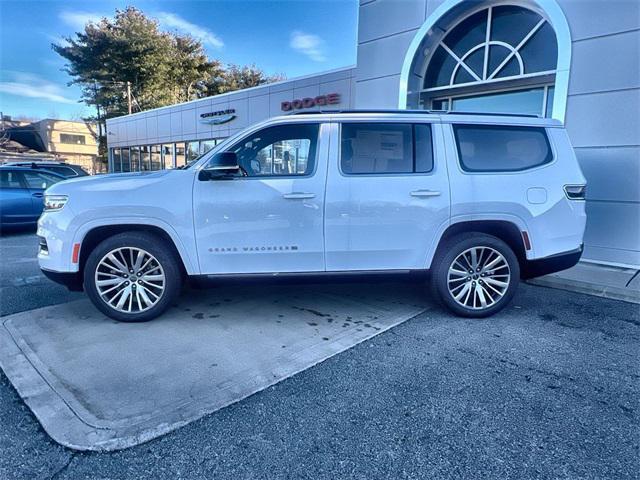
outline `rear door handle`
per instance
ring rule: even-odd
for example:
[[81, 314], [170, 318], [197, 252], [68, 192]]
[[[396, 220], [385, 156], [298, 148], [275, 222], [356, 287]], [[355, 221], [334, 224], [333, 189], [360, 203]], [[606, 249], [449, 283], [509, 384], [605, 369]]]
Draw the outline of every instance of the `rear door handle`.
[[37, 192], [35, 193], [33, 193], [32, 196], [37, 198], [41, 198], [45, 195], [43, 193]]
[[293, 193], [283, 194], [283, 198], [288, 199], [308, 199], [315, 198], [316, 195], [314, 193], [298, 192], [291, 192]]
[[416, 190], [410, 192], [410, 195], [414, 197], [424, 198], [431, 197], [440, 196], [441, 192], [437, 191], [427, 190]]

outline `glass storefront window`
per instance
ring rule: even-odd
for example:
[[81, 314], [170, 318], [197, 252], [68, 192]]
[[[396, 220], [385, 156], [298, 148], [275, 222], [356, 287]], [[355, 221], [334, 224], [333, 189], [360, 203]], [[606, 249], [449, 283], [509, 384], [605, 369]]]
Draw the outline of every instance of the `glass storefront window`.
[[432, 101], [432, 105], [431, 110], [445, 111], [449, 110], [449, 100], [447, 99], [435, 99]]
[[161, 151], [161, 145], [151, 145], [150, 148], [151, 166], [151, 170], [162, 170]]
[[171, 169], [175, 168], [174, 153], [174, 144], [163, 144], [162, 147], [162, 160], [163, 168], [167, 169]]
[[493, 79], [530, 75], [538, 72], [553, 73], [557, 60], [557, 43], [555, 33], [550, 24], [537, 13], [522, 7], [508, 6], [495, 6], [480, 11], [466, 18], [450, 29], [437, 47], [426, 70], [423, 88], [427, 89], [464, 84], [480, 84]]
[[186, 160], [187, 164], [190, 163], [197, 158], [198, 158], [199, 154], [199, 142], [197, 141], [192, 141], [187, 143], [187, 149]]
[[437, 110], [479, 113], [512, 114], [524, 114], [551, 117], [554, 88], [550, 86], [517, 90], [508, 90], [476, 95], [472, 95], [435, 99], [431, 101], [430, 109]]
[[184, 142], [180, 142], [182, 143], [176, 143], [175, 146], [175, 156], [176, 162], [175, 164], [176, 168], [182, 166], [186, 165], [186, 158], [185, 154], [186, 146]]
[[206, 153], [212, 149], [216, 144], [217, 143], [215, 139], [212, 139], [208, 140], [204, 140], [200, 142], [200, 148], [199, 152], [201, 156], [202, 155]]
[[140, 171], [140, 148], [136, 146], [134, 147], [130, 147], [130, 163], [131, 167], [130, 171], [135, 172]]
[[424, 39], [424, 51], [433, 53], [416, 58], [412, 70], [425, 72], [420, 83], [410, 86], [410, 104], [415, 103], [426, 109], [488, 113], [532, 114], [551, 117], [554, 90], [549, 86], [555, 81], [558, 48], [556, 34], [551, 24], [537, 12], [526, 7], [507, 5], [489, 6], [461, 19], [457, 24], [449, 24], [432, 38]]
[[121, 149], [119, 148], [113, 148], [112, 151], [112, 171], [115, 172], [121, 172], [122, 170], [121, 159]]
[[140, 171], [147, 171], [151, 170], [150, 147], [148, 146], [140, 146]]
[[121, 171], [123, 172], [127, 172], [131, 171], [130, 160], [130, 149], [128, 148], [122, 148], [121, 153], [121, 163], [122, 167]]
[[551, 118], [553, 109], [554, 91], [554, 87], [547, 87], [547, 94], [545, 112], [545, 117], [547, 118]]
[[[114, 147], [110, 149], [113, 172], [121, 172], [152, 171], [164, 169], [170, 169], [186, 165], [208, 152], [225, 139], [221, 138], [197, 141], [137, 146], [125, 147]], [[278, 160], [283, 153], [273, 152]]]
[[452, 106], [451, 110], [456, 111], [468, 112], [499, 113], [529, 114], [538, 115], [542, 114], [544, 90], [543, 88], [538, 88], [529, 90], [515, 91], [509, 91], [490, 94], [456, 98], [452, 99]]

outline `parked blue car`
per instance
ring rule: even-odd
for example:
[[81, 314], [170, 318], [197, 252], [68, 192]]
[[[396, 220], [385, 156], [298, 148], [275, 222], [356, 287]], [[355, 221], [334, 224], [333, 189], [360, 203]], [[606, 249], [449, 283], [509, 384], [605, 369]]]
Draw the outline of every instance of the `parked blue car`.
[[38, 169], [15, 167], [0, 167], [0, 229], [15, 226], [26, 226], [35, 225], [43, 210], [43, 200], [44, 192], [49, 186], [66, 179], [62, 175]]

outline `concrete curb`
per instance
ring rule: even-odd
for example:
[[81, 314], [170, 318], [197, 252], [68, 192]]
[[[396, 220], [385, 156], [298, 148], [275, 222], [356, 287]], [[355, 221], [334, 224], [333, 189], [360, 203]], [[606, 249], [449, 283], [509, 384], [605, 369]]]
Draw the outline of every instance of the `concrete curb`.
[[596, 284], [589, 282], [551, 276], [546, 276], [528, 280], [527, 283], [538, 286], [560, 289], [568, 291], [586, 294], [636, 304], [640, 304], [640, 292], [633, 289]]

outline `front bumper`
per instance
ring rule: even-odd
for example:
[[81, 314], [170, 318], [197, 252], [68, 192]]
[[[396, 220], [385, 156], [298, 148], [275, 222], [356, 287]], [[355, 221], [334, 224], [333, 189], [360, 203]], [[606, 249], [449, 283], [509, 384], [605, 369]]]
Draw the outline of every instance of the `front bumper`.
[[579, 248], [574, 250], [553, 255], [539, 259], [531, 260], [527, 260], [522, 269], [521, 276], [524, 279], [529, 279], [568, 269], [576, 265], [582, 256], [584, 247], [582, 243]]
[[40, 243], [40, 247], [37, 256], [40, 268], [44, 270], [56, 272], [75, 272], [79, 271], [77, 263], [72, 262], [73, 246], [73, 233], [75, 229], [71, 227], [71, 222], [73, 218], [72, 212], [66, 211], [66, 207], [60, 211], [54, 212], [44, 212], [41, 216], [38, 222], [37, 236], [41, 238]]
[[41, 268], [42, 273], [48, 278], [53, 281], [57, 283], [65, 286], [71, 291], [83, 291], [83, 284], [82, 279], [79, 272], [59, 272], [48, 270]]

